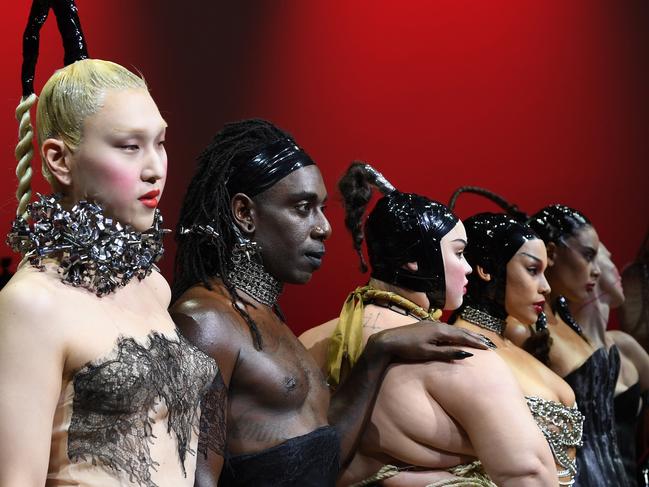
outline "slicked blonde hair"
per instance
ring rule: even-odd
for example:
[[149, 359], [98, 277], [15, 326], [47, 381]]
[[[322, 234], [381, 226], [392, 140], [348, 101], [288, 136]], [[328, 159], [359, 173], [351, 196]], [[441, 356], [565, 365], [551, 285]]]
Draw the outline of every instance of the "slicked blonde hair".
[[[98, 112], [102, 106], [105, 92], [111, 89], [147, 89], [144, 79], [118, 64], [108, 61], [96, 59], [83, 59], [56, 71], [44, 85], [37, 106], [36, 123], [39, 149], [47, 138], [57, 138], [64, 142], [70, 150], [75, 150], [80, 144], [83, 134], [83, 121], [89, 116]], [[25, 167], [31, 160], [31, 144], [23, 143], [28, 137], [31, 142], [32, 130], [29, 120], [29, 109], [35, 100], [35, 96], [30, 103], [23, 99], [17, 110], [17, 116], [20, 123], [19, 137], [21, 140], [16, 149], [16, 157], [19, 162], [18, 178], [19, 182], [17, 197], [19, 204], [17, 214], [22, 216], [31, 196], [31, 170]], [[42, 163], [42, 174], [50, 184], [54, 185], [54, 179], [43, 158]]]

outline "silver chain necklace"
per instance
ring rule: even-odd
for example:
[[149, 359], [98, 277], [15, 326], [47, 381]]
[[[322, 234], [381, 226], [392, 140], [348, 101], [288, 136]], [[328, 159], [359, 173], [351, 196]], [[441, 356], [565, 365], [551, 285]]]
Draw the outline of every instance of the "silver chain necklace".
[[461, 318], [480, 327], [494, 332], [502, 336], [506, 325], [505, 321], [494, 317], [487, 313], [468, 306], [466, 306], [460, 314]]
[[263, 304], [270, 307], [274, 307], [283, 289], [283, 284], [267, 272], [263, 265], [253, 259], [244, 258], [235, 264], [228, 272], [228, 280], [237, 288], [245, 292]]

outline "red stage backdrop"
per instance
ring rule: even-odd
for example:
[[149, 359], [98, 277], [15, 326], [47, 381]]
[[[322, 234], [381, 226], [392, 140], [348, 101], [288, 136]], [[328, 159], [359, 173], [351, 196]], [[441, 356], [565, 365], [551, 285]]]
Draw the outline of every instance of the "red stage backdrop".
[[[291, 327], [297, 333], [337, 315], [346, 293], [368, 277], [358, 273], [358, 263], [344, 226], [334, 183], [353, 158], [371, 162], [401, 190], [421, 193], [446, 203], [454, 188], [468, 184], [486, 186], [531, 212], [556, 201], [581, 209], [591, 218], [620, 268], [632, 259], [649, 224], [649, 63], [649, 4], [640, 0], [618, 2], [595, 0], [528, 2], [497, 0], [486, 2], [446, 1], [284, 1], [198, 2], [77, 0], [91, 56], [109, 59], [142, 71], [170, 128], [168, 133], [169, 177], [161, 207], [169, 227], [174, 227], [185, 188], [193, 172], [195, 156], [225, 122], [248, 117], [266, 117], [291, 132], [319, 164], [332, 198], [328, 211], [334, 231], [323, 266], [307, 286], [289, 286], [281, 301]], [[20, 95], [21, 38], [30, 1], [4, 4], [1, 50], [4, 65], [0, 101], [0, 142], [4, 157], [1, 182], [0, 227], [6, 232], [15, 211], [13, 150], [18, 129], [12, 115]], [[37, 91], [63, 58], [53, 17], [44, 27], [36, 83]], [[495, 208], [490, 202], [468, 195], [457, 206], [460, 217]], [[170, 279], [175, 248], [170, 236], [162, 266], [165, 276]], [[37, 175], [39, 191], [47, 190]], [[5, 245], [0, 254], [11, 253]]]

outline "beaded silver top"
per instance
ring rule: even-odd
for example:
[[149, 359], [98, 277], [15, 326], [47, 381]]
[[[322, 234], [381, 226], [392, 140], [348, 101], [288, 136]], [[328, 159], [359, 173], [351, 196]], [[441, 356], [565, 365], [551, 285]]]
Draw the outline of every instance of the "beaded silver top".
[[144, 232], [139, 232], [104, 215], [99, 205], [86, 201], [80, 201], [69, 211], [60, 206], [61, 195], [45, 196], [38, 194], [38, 199], [27, 207], [30, 222], [18, 216], [14, 221], [6, 243], [15, 251], [25, 256], [33, 267], [44, 269], [43, 259], [53, 257], [59, 261], [58, 272], [63, 283], [88, 289], [100, 297], [115, 291], [118, 287], [125, 286], [134, 276], [141, 280], [148, 276], [163, 253], [162, 236], [169, 231], [162, 228], [162, 217], [157, 209], [154, 215], [153, 227]]
[[468, 306], [467, 306], [461, 311], [460, 317], [466, 321], [488, 330], [492, 331], [502, 336], [504, 332], [506, 324], [505, 321], [494, 317], [487, 313]]
[[582, 438], [584, 417], [575, 404], [572, 408], [557, 402], [547, 400], [534, 396], [526, 396], [527, 404], [537, 424], [543, 433], [552, 451], [556, 461], [565, 470], [558, 472], [558, 477], [569, 476], [573, 477], [571, 481], [563, 485], [572, 485], [577, 472], [576, 461], [568, 456], [569, 449], [582, 446]]

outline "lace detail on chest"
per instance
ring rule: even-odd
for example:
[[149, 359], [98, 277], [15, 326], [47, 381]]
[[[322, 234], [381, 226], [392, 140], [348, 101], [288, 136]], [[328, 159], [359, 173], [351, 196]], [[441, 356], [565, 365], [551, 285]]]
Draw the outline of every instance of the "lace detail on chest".
[[180, 465], [185, 475], [184, 462], [187, 452], [193, 454], [190, 445], [192, 434], [198, 432], [198, 417], [201, 400], [220, 376], [215, 362], [190, 344], [181, 335], [175, 341], [154, 331], [148, 337], [148, 345], [143, 345], [130, 338], [120, 337], [110, 357], [83, 367], [73, 377], [74, 395], [72, 416], [68, 434], [68, 457], [72, 462], [89, 461], [116, 473], [123, 472], [128, 475], [130, 481], [146, 487], [157, 487], [150, 476], [159, 464], [151, 458], [150, 446], [156, 438], [152, 433], [153, 419], [150, 415], [159, 401], [167, 407], [167, 432], [175, 434]]
[[543, 433], [551, 449], [557, 463], [566, 470], [558, 472], [559, 478], [570, 474], [573, 479], [568, 485], [572, 485], [577, 471], [576, 460], [571, 459], [567, 453], [570, 448], [582, 446], [582, 437], [584, 416], [578, 410], [576, 405], [570, 408], [560, 403], [533, 396], [526, 396], [527, 404], [537, 424]]

